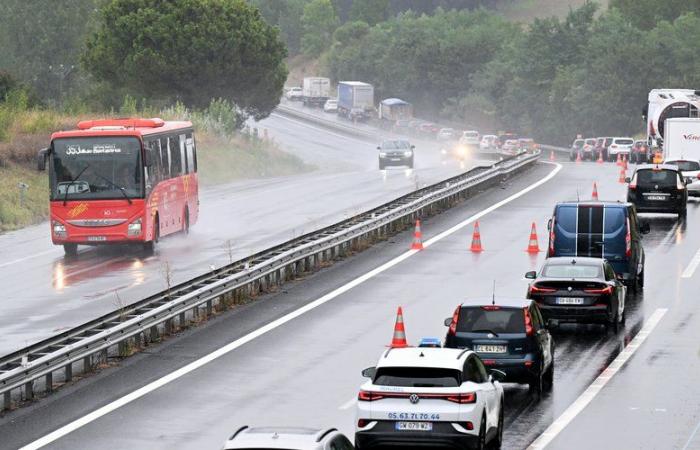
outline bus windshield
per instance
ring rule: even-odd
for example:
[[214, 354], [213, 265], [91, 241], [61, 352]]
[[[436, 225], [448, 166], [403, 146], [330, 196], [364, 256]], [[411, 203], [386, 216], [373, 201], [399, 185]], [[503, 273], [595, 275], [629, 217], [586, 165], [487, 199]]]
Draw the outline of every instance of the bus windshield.
[[140, 141], [134, 137], [111, 136], [97, 137], [65, 138], [54, 140], [51, 162], [51, 192], [52, 200], [71, 200], [137, 198], [143, 195], [141, 162], [140, 157]]

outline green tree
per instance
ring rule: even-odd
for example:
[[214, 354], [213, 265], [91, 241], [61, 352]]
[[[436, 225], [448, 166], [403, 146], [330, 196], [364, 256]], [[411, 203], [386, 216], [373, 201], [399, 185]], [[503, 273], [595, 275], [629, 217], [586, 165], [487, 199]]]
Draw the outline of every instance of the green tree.
[[111, 0], [101, 12], [101, 28], [90, 36], [82, 60], [83, 66], [98, 79], [127, 89], [137, 97], [154, 99], [179, 100], [192, 107], [207, 107], [213, 98], [225, 99], [235, 103], [246, 114], [258, 119], [266, 117], [278, 103], [287, 74], [285, 63], [286, 50], [279, 37], [278, 30], [265, 22], [256, 8], [241, 0]]
[[350, 20], [355, 21], [362, 21], [372, 26], [387, 19], [389, 10], [390, 0], [353, 0], [350, 12]]
[[310, 0], [251, 0], [251, 3], [259, 8], [263, 16], [268, 23], [279, 27], [282, 39], [287, 43], [288, 51], [290, 55], [300, 54], [301, 48], [302, 24], [301, 19], [304, 11], [304, 7]]
[[632, 22], [634, 26], [646, 30], [653, 29], [658, 21], [665, 20], [671, 22], [682, 15], [688, 12], [694, 12], [700, 15], [700, 3], [696, 0], [610, 0], [609, 7], [612, 9], [617, 9], [624, 17]]
[[303, 34], [301, 41], [302, 51], [311, 56], [318, 56], [330, 46], [332, 35], [339, 25], [339, 21], [334, 8], [330, 0], [311, 0], [304, 8], [302, 19]]

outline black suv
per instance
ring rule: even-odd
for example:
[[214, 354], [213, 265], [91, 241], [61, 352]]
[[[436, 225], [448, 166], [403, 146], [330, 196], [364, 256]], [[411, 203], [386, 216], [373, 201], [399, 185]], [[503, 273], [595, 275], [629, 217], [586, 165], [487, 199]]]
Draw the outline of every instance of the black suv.
[[627, 201], [635, 205], [637, 212], [676, 213], [681, 217], [686, 217], [688, 194], [686, 186], [686, 181], [678, 167], [674, 165], [654, 165], [648, 164], [638, 166], [632, 177], [625, 180], [628, 184]]
[[554, 369], [554, 343], [536, 302], [532, 300], [498, 298], [470, 301], [457, 307], [452, 317], [445, 320], [445, 325], [449, 327], [445, 341], [445, 348], [470, 348], [479, 356], [487, 367], [503, 371], [506, 375], [505, 382], [529, 384], [531, 390], [538, 394], [552, 386]]
[[391, 140], [384, 140], [377, 148], [379, 151], [379, 169], [383, 170], [388, 166], [406, 166], [409, 168], [413, 168], [414, 162], [414, 154], [415, 146], [411, 145], [408, 140], [400, 139], [395, 139]]
[[553, 257], [547, 259], [539, 273], [533, 271], [525, 273], [525, 278], [533, 280], [528, 287], [527, 296], [537, 302], [546, 322], [600, 323], [618, 332], [625, 318], [625, 306], [626, 288], [610, 263], [603, 259], [582, 257]]

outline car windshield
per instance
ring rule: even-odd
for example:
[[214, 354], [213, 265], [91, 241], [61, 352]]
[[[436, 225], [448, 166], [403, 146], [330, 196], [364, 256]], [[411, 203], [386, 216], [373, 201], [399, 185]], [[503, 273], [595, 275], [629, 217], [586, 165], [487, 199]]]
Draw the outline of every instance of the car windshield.
[[635, 142], [631, 139], [616, 139], [614, 142], [619, 145], [631, 145]]
[[564, 278], [568, 279], [579, 278], [599, 278], [601, 275], [601, 270], [599, 266], [576, 264], [569, 264], [565, 265], [559, 264], [548, 265], [543, 268], [543, 276], [550, 278]]
[[140, 141], [134, 137], [89, 137], [56, 139], [53, 143], [50, 178], [52, 199], [56, 200], [113, 199], [127, 197], [131, 198], [142, 196], [142, 171], [140, 159]]
[[440, 368], [402, 367], [385, 367], [383, 368], [378, 368], [373, 384], [381, 386], [412, 387], [459, 387], [461, 377], [459, 370]]
[[524, 314], [523, 309], [519, 308], [465, 307], [461, 307], [457, 328], [457, 332], [475, 332], [479, 330], [487, 330], [498, 334], [505, 333], [525, 333]]
[[700, 163], [696, 161], [689, 161], [682, 160], [678, 161], [670, 161], [666, 163], [677, 166], [682, 172], [689, 171], [696, 171], [700, 170]]
[[645, 185], [657, 185], [661, 187], [675, 187], [677, 180], [677, 172], [670, 170], [650, 170], [641, 170], [637, 172], [637, 184], [644, 186]]
[[390, 141], [385, 141], [381, 144], [382, 149], [389, 150], [399, 150], [409, 149], [410, 145], [408, 141], [397, 140], [394, 140]]

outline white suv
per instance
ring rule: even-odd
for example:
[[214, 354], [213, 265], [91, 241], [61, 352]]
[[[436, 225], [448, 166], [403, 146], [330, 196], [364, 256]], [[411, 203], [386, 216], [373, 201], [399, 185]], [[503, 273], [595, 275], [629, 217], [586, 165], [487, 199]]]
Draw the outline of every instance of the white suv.
[[257, 449], [316, 450], [353, 450], [353, 445], [346, 437], [335, 429], [320, 429], [293, 427], [262, 427], [252, 428], [245, 426], [234, 433], [224, 444], [223, 450], [243, 449], [248, 450]]
[[446, 446], [453, 448], [472, 448], [483, 449], [488, 442], [494, 442], [499, 449], [502, 441], [504, 392], [499, 381], [505, 378], [505, 373], [495, 370], [488, 373], [479, 357], [471, 350], [439, 348], [396, 348], [385, 351], [376, 367], [365, 369], [362, 374], [371, 379], [362, 386], [358, 396], [355, 442], [356, 449], [365, 449], [377, 446], [423, 445]]
[[480, 135], [478, 131], [464, 131], [461, 136], [459, 142], [461, 145], [478, 146], [480, 143]]
[[614, 137], [608, 149], [608, 157], [610, 161], [615, 161], [619, 155], [625, 155], [628, 160], [634, 144], [634, 140], [632, 138], [622, 137]]

